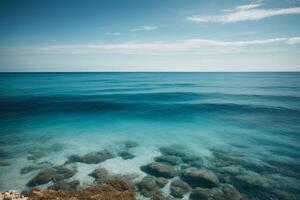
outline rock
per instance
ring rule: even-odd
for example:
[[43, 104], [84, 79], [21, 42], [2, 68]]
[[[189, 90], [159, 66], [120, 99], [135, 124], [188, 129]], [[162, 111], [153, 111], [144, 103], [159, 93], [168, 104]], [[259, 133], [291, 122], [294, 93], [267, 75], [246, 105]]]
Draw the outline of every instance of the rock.
[[221, 189], [223, 193], [222, 198], [226, 200], [240, 200], [244, 199], [245, 200], [245, 199], [236, 189], [233, 185], [227, 184], [222, 184], [220, 188]]
[[31, 160], [34, 161], [38, 160], [44, 156], [44, 152], [43, 152], [40, 150], [31, 150], [33, 151], [29, 151], [29, 155], [27, 156], [27, 160]]
[[190, 195], [189, 199], [192, 200], [210, 200], [211, 198], [210, 199], [210, 194], [209, 189], [199, 188], [195, 188]]
[[66, 179], [70, 178], [76, 174], [77, 170], [75, 169], [71, 169], [65, 166], [65, 165], [62, 165], [53, 167], [56, 171], [57, 178], [58, 176], [59, 178], [60, 179]]
[[128, 149], [138, 147], [139, 145], [137, 142], [133, 141], [125, 141], [124, 144], [125, 148]]
[[62, 165], [61, 166], [57, 166], [52, 168], [47, 168], [43, 169], [34, 177], [27, 183], [27, 186], [32, 187], [48, 183], [51, 181], [55, 182], [58, 181], [62, 181], [62, 180], [70, 178], [75, 175], [76, 171], [76, 170], [65, 167], [67, 166]]
[[58, 190], [76, 190], [80, 183], [80, 181], [76, 180], [72, 180], [74, 181], [61, 181], [55, 182], [52, 186], [48, 187], [49, 189]]
[[109, 159], [113, 158], [114, 156], [113, 154], [106, 150], [103, 150], [101, 151], [89, 153], [83, 156], [75, 155], [70, 156], [68, 160], [68, 163], [76, 162], [80, 162], [90, 164], [97, 164], [106, 160]]
[[249, 186], [257, 187], [270, 188], [271, 186], [271, 185], [267, 178], [264, 177], [255, 172], [251, 171], [247, 171], [245, 174], [241, 174], [236, 176], [235, 178], [239, 181]]
[[156, 177], [156, 182], [159, 187], [161, 188], [165, 186], [168, 182], [168, 180], [167, 179], [162, 177], [158, 177], [157, 179]]
[[219, 183], [218, 177], [212, 172], [208, 170], [204, 169], [188, 168], [183, 171], [181, 175], [182, 179], [187, 182], [190, 186], [194, 187], [198, 187], [207, 188], [217, 187]]
[[96, 179], [94, 180], [99, 183], [103, 182], [107, 180], [109, 175], [108, 171], [104, 168], [100, 168], [96, 169], [91, 173], [88, 175], [90, 176]]
[[172, 166], [160, 163], [154, 162], [153, 162], [149, 164], [141, 167], [141, 170], [151, 175], [159, 177], [170, 178], [175, 177], [177, 174], [177, 172]]
[[181, 146], [174, 145], [169, 147], [164, 147], [160, 148], [161, 153], [164, 155], [171, 155], [180, 157], [185, 156], [185, 152], [182, 149], [184, 148]]
[[171, 191], [171, 195], [177, 198], [182, 198], [184, 194], [188, 193], [190, 189], [190, 186], [186, 183], [180, 180], [175, 180], [171, 182], [170, 191]]
[[131, 188], [127, 182], [123, 180], [119, 180], [115, 179], [116, 180], [110, 180], [100, 185], [90, 186], [86, 188], [78, 190], [61, 190], [57, 191], [49, 189], [45, 190], [41, 189], [35, 189], [28, 194], [29, 200], [136, 200], [135, 195]]
[[162, 194], [163, 193], [159, 191], [155, 193], [151, 196], [151, 200], [174, 200], [172, 197], [166, 196]]
[[10, 191], [0, 192], [0, 200], [28, 200], [28, 198], [23, 196], [17, 191], [13, 190], [8, 190]]
[[25, 167], [21, 168], [20, 173], [21, 174], [26, 174], [33, 171], [42, 169], [46, 168], [50, 168], [52, 165], [51, 163], [47, 162], [42, 162], [40, 163], [39, 163], [36, 165]]
[[0, 160], [0, 166], [7, 166], [11, 165], [8, 161], [2, 160]]
[[167, 156], [161, 156], [157, 157], [154, 159], [156, 162], [160, 162], [165, 163], [172, 165], [176, 165], [180, 163], [180, 161], [178, 157], [169, 155], [165, 155]]
[[201, 168], [204, 166], [203, 160], [198, 160], [190, 163], [190, 167]]
[[9, 158], [10, 157], [9, 153], [4, 150], [0, 149], [0, 158]]
[[152, 197], [159, 189], [159, 187], [155, 180], [155, 178], [150, 176], [147, 176], [143, 178], [141, 182], [137, 183], [137, 186], [138, 190], [143, 196], [148, 197]]
[[57, 179], [57, 175], [55, 170], [51, 168], [48, 168], [41, 171], [27, 183], [27, 186], [32, 187], [33, 187], [44, 184], [49, 183], [51, 181], [55, 181], [53, 180]]
[[220, 170], [226, 173], [231, 174], [241, 174], [246, 172], [246, 170], [242, 167], [235, 165], [228, 165], [230, 166], [221, 167]]
[[123, 151], [119, 153], [118, 156], [119, 156], [123, 159], [125, 160], [129, 159], [133, 159], [135, 156], [129, 152], [127, 151]]
[[202, 162], [202, 159], [200, 157], [188, 154], [187, 154], [183, 156], [182, 159], [183, 162], [188, 164], [198, 161]]

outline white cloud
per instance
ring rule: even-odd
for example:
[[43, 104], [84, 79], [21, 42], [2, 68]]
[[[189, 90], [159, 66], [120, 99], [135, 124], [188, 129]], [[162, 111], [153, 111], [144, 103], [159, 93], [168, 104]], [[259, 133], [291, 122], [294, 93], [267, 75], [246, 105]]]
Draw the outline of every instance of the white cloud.
[[156, 26], [151, 26], [143, 25], [145, 26], [141, 26], [137, 28], [135, 28], [130, 30], [131, 32], [142, 31], [150, 31], [158, 29], [158, 27]]
[[123, 35], [123, 33], [119, 32], [106, 32], [105, 35], [118, 36]]
[[114, 54], [172, 54], [176, 53], [197, 54], [224, 54], [251, 51], [262, 51], [267, 50], [268, 46], [267, 45], [277, 44], [288, 45], [292, 45], [300, 43], [300, 37], [292, 37], [290, 38], [276, 38], [256, 40], [234, 41], [213, 40], [203, 39], [192, 39], [180, 40], [172, 42], [160, 42], [144, 43], [132, 42], [122, 43], [88, 44], [66, 45], [58, 45], [36, 46], [12, 47], [0, 48], [0, 55], [8, 54], [12, 55], [17, 54], [46, 54], [44, 55], [53, 54], [107, 54], [105, 53]]
[[246, 5], [237, 6], [234, 10], [228, 10], [225, 14], [221, 15], [196, 16], [188, 17], [187, 20], [195, 22], [204, 22], [223, 23], [229, 23], [245, 21], [255, 21], [274, 16], [287, 15], [300, 14], [300, 7], [286, 8], [267, 9], [257, 8], [261, 6], [261, 4], [260, 4], [248, 4]]

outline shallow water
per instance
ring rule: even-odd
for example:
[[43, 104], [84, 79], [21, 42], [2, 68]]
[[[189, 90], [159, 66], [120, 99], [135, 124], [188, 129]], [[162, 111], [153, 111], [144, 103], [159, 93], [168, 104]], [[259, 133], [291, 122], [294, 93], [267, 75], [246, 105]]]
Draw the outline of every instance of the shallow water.
[[[215, 156], [221, 154], [242, 156], [245, 162], [235, 163], [258, 173], [271, 183], [276, 182], [279, 191], [272, 189], [244, 187], [233, 181], [233, 185], [250, 198], [259, 199], [284, 199], [282, 192], [293, 194], [285, 199], [299, 197], [300, 169], [300, 73], [8, 73], [1, 73], [0, 79], [0, 190], [12, 189], [27, 190], [26, 183], [37, 174], [38, 169], [26, 174], [20, 174], [21, 168], [45, 161], [58, 165], [64, 163], [71, 154], [84, 154], [105, 149], [115, 154], [122, 148], [122, 142], [128, 140], [136, 141], [141, 145], [129, 151], [136, 157], [127, 161], [117, 157], [98, 164], [75, 163], [78, 171], [72, 179], [79, 179], [82, 185], [91, 184], [94, 180], [87, 175], [99, 166], [105, 167], [112, 174], [144, 174], [139, 167], [152, 161], [160, 153], [158, 147], [182, 144], [187, 151], [205, 158], [209, 166], [216, 162], [221, 162], [223, 158]], [[26, 159], [32, 151], [39, 151], [42, 155], [35, 161]], [[218, 171], [216, 163], [211, 169]], [[258, 191], [263, 191], [261, 195]]]

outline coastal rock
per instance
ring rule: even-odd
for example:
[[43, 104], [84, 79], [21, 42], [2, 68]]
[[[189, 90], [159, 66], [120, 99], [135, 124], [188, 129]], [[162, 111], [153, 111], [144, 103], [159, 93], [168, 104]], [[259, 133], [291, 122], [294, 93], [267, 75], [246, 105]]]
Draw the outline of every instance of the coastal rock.
[[139, 145], [137, 142], [133, 141], [125, 141], [124, 144], [125, 148], [128, 149], [138, 147]]
[[58, 190], [76, 190], [80, 183], [80, 181], [76, 180], [70, 181], [66, 181], [62, 180], [64, 181], [59, 181], [54, 183], [52, 186], [48, 187], [49, 189]]
[[141, 167], [141, 170], [151, 175], [159, 177], [170, 178], [175, 177], [177, 174], [177, 172], [172, 166], [160, 163], [154, 162], [153, 162], [149, 164]]
[[28, 196], [30, 200], [136, 200], [135, 195], [131, 188], [127, 182], [123, 180], [119, 180], [115, 179], [116, 180], [110, 180], [100, 185], [92, 186], [86, 188], [81, 190], [61, 190], [57, 191], [49, 189], [45, 190], [40, 189], [36, 189], [30, 192]]
[[182, 179], [190, 185], [190, 186], [195, 187], [209, 188], [216, 187], [219, 185], [219, 181], [217, 176], [212, 172], [208, 170], [204, 169], [188, 168], [183, 171], [181, 175]]
[[96, 169], [91, 173], [88, 175], [90, 176], [96, 179], [94, 180], [99, 183], [106, 181], [108, 179], [109, 175], [108, 171], [104, 168], [100, 168]]
[[17, 191], [13, 190], [8, 190], [10, 191], [0, 192], [0, 200], [28, 200], [28, 198], [23, 196]]
[[53, 180], [57, 179], [57, 175], [55, 170], [51, 168], [48, 168], [41, 171], [27, 183], [27, 186], [32, 187], [33, 187], [44, 184], [49, 183], [51, 181], [55, 181]]
[[123, 151], [119, 153], [118, 156], [119, 156], [123, 159], [125, 160], [129, 159], [133, 159], [135, 156], [129, 152], [127, 151]]
[[172, 145], [174, 146], [164, 147], [160, 148], [160, 152], [164, 155], [169, 155], [176, 156], [180, 157], [185, 156], [185, 152], [181, 149], [184, 149], [184, 147], [177, 145]]
[[190, 186], [186, 183], [180, 180], [174, 180], [173, 182], [172, 180], [170, 187], [171, 195], [177, 198], [182, 198], [184, 194], [188, 193], [190, 189]]
[[73, 155], [68, 158], [68, 163], [79, 162], [90, 164], [97, 164], [106, 160], [109, 159], [113, 158], [114, 156], [113, 154], [106, 150], [103, 150], [101, 151], [89, 153], [85, 155], [81, 156], [77, 155]]
[[161, 156], [157, 157], [154, 159], [156, 162], [160, 162], [165, 163], [172, 165], [176, 165], [180, 163], [180, 159], [178, 157], [170, 155], [164, 155], [166, 156]]

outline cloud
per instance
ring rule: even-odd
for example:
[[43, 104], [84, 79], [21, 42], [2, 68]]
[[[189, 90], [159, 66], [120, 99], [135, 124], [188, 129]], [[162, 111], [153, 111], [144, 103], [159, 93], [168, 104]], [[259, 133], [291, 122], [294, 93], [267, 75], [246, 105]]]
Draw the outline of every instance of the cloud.
[[140, 42], [114, 43], [90, 44], [58, 45], [11, 47], [4, 47], [0, 48], [0, 54], [3, 55], [7, 54], [10, 55], [23, 54], [21, 55], [34, 54], [44, 55], [55, 54], [53, 55], [62, 54], [133, 54], [172, 54], [176, 53], [195, 54], [227, 54], [241, 52], [267, 51], [268, 45], [278, 44], [285, 45], [294, 45], [300, 43], [300, 37], [293, 37], [289, 38], [275, 38], [255, 40], [235, 41], [212, 40], [204, 39], [193, 39], [179, 40], [172, 42], [160, 42], [144, 43]]
[[287, 15], [300, 14], [300, 7], [286, 8], [266, 9], [258, 8], [262, 6], [260, 4], [248, 4], [246, 5], [237, 6], [234, 10], [227, 10], [226, 14], [220, 15], [216, 15], [196, 16], [192, 16], [187, 18], [187, 20], [195, 22], [199, 22], [206, 23], [210, 22], [215, 23], [231, 23], [245, 21], [257, 21], [266, 18], [274, 16]]
[[125, 35], [123, 33], [119, 32], [107, 32], [103, 34], [107, 35], [116, 36]]
[[143, 25], [145, 26], [141, 26], [137, 28], [135, 28], [130, 30], [131, 32], [142, 31], [150, 31], [158, 29], [158, 27], [156, 26], [149, 26]]

